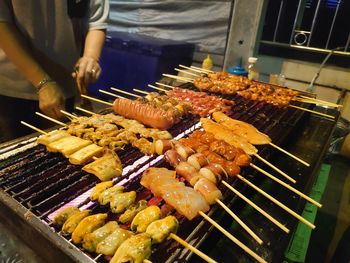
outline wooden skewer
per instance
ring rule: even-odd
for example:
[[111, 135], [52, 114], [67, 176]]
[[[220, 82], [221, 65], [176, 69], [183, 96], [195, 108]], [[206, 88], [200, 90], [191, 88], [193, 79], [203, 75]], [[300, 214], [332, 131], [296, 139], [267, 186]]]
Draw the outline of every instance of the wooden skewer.
[[309, 99], [297, 98], [293, 100], [296, 101], [297, 101], [305, 103], [314, 104], [319, 104], [325, 106], [331, 107], [335, 107], [339, 108], [343, 107], [343, 105], [333, 104], [331, 103], [321, 102]]
[[220, 200], [218, 199], [216, 199], [216, 201], [227, 213], [231, 215], [235, 221], [247, 231], [254, 239], [255, 240], [261, 245], [263, 244], [263, 242], [248, 226], [234, 213]]
[[20, 123], [40, 133], [45, 135], [48, 134], [48, 133], [34, 126], [33, 126], [30, 124], [26, 122], [22, 121], [20, 121]]
[[122, 93], [128, 95], [139, 98], [142, 96], [140, 96], [126, 91], [111, 87], [112, 90]]
[[147, 259], [145, 259], [144, 258], [143, 263], [151, 263], [153, 262]]
[[314, 114], [326, 117], [333, 119], [335, 119], [335, 117], [331, 115], [326, 114], [311, 110], [301, 107], [293, 105], [289, 105], [289, 107], [295, 108], [301, 110], [302, 110], [313, 113]]
[[306, 166], [308, 167], [311, 165], [298, 157], [294, 155], [280, 147], [276, 145], [271, 142], [268, 144], [275, 148], [286, 154], [296, 160], [300, 162]]
[[322, 207], [322, 204], [321, 204], [303, 193], [291, 186], [279, 179], [269, 173], [265, 171], [259, 167], [252, 164], [252, 167], [263, 174], [267, 176], [278, 183], [295, 193], [309, 202], [314, 204], [315, 205], [320, 208]]
[[313, 229], [315, 228], [315, 225], [311, 223], [295, 212], [283, 204], [279, 201], [274, 198], [270, 195], [265, 192], [258, 187], [242, 176], [238, 174], [237, 177], [238, 178], [247, 184], [274, 203], [293, 216], [309, 227]]
[[148, 87], [152, 88], [159, 91], [165, 92], [169, 91], [168, 90], [160, 88], [150, 84], [148, 84]]
[[96, 113], [93, 112], [77, 106], [75, 107], [76, 109], [89, 114], [93, 115]]
[[60, 110], [60, 112], [64, 114], [73, 119], [76, 119], [78, 117], [70, 113], [63, 110]]
[[53, 122], [62, 126], [66, 126], [66, 124], [62, 122], [50, 117], [43, 114], [39, 112], [35, 112], [35, 114], [36, 114]]
[[213, 73], [214, 71], [206, 69], [193, 66], [190, 67], [201, 71], [207, 73]]
[[270, 215], [264, 210], [258, 206], [253, 202], [242, 194], [237, 190], [227, 183], [226, 181], [222, 180], [221, 182], [229, 189], [238, 196], [242, 199], [259, 212], [263, 215], [273, 223], [285, 232], [288, 233], [289, 233], [290, 230]]
[[[133, 91], [135, 91], [145, 95], [148, 95], [150, 93], [142, 90], [136, 89], [134, 87]], [[141, 97], [141, 96], [140, 95], [140, 97]]]
[[343, 107], [343, 105], [338, 104], [330, 102], [323, 100], [318, 99], [305, 96], [301, 95], [299, 95], [299, 97], [309, 100], [317, 101], [318, 102], [325, 103], [330, 105], [334, 105], [336, 107]]
[[99, 99], [85, 95], [82, 94], [81, 96], [83, 97], [91, 100], [94, 101], [110, 106], [113, 106], [113, 104]]
[[200, 257], [207, 262], [211, 263], [215, 263], [218, 262], [214, 260], [196, 248], [191, 245], [187, 242], [175, 234], [174, 233], [170, 233], [169, 237], [173, 239]]
[[99, 89], [99, 92], [109, 95], [114, 97], [121, 98], [125, 98], [121, 96], [110, 92], [104, 91], [106, 90]]
[[176, 87], [169, 85], [159, 82], [156, 82], [157, 85], [159, 85], [169, 88], [173, 89], [176, 88]]
[[181, 72], [185, 74], [191, 75], [192, 76], [199, 77], [199, 75], [197, 74], [192, 73], [187, 71], [176, 68], [175, 69], [176, 71]]
[[204, 71], [200, 70], [190, 67], [186, 67], [188, 66], [182, 65], [180, 63], [179, 67], [194, 71], [195, 72], [200, 73], [204, 73], [202, 72]]
[[293, 183], [296, 183], [296, 180], [291, 177], [281, 170], [266, 160], [262, 157], [257, 154], [253, 154], [253, 156], [257, 157], [260, 160], [276, 171], [282, 175], [287, 179]]
[[166, 74], [162, 74], [163, 76], [175, 79], [179, 81], [186, 82], [188, 82], [192, 83], [194, 79], [187, 78], [178, 76], [176, 75]]
[[199, 211], [199, 214], [205, 219], [209, 222], [220, 231], [227, 237], [251, 256], [256, 260], [259, 262], [263, 263], [267, 263], [266, 261], [249, 248], [236, 238], [227, 231], [216, 222], [204, 213], [201, 211]]

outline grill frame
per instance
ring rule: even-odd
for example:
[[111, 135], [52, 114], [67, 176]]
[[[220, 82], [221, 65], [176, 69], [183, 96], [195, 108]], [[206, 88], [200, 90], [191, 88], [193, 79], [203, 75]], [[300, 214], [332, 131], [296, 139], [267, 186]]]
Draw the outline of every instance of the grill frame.
[[[0, 188], [0, 219], [10, 226], [11, 230], [21, 237], [21, 233], [31, 233], [24, 238], [32, 248], [34, 244], [34, 250], [40, 252], [46, 259], [48, 255], [51, 260], [50, 255], [57, 255], [58, 262], [64, 262], [61, 257], [68, 262], [95, 262], [82, 251], [57, 233], [53, 231], [49, 224], [45, 221], [40, 219], [29, 211], [16, 201], [9, 195]], [[213, 228], [212, 225], [205, 234], [200, 237], [197, 236], [201, 233], [196, 228], [203, 229], [203, 225], [208, 224], [203, 219], [187, 238], [188, 241], [193, 240], [193, 236], [197, 235], [195, 244], [193, 245], [198, 246], [210, 235], [210, 233]], [[188, 261], [191, 257], [191, 252], [186, 251], [183, 249], [177, 249], [168, 261], [168, 262], [179, 261], [183, 260]], [[9, 215], [10, 218], [18, 216], [18, 222], [20, 222], [21, 227], [19, 228], [14, 225], [13, 222], [2, 215]], [[234, 203], [238, 197], [234, 196], [228, 204], [230, 206]], [[215, 209], [211, 209], [209, 214], [212, 213], [216, 213], [217, 207]], [[42, 236], [42, 241], [37, 240], [36, 235]], [[300, 114], [299, 119], [296, 123], [298, 123], [305, 114]], [[24, 138], [17, 140], [20, 142], [24, 142]], [[27, 138], [33, 139], [32, 135]], [[221, 217], [223, 216], [224, 212], [221, 212]], [[262, 148], [262, 153], [266, 154]], [[52, 262], [56, 262], [54, 258]], [[7, 145], [14, 145], [12, 144], [4, 144]]]

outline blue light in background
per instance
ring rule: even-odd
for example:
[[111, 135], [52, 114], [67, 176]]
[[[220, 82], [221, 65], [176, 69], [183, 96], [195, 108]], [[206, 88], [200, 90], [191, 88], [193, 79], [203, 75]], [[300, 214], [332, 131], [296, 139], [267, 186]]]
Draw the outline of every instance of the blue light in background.
[[332, 9], [336, 9], [338, 4], [340, 5], [342, 2], [341, 0], [326, 0], [326, 4], [328, 8]]

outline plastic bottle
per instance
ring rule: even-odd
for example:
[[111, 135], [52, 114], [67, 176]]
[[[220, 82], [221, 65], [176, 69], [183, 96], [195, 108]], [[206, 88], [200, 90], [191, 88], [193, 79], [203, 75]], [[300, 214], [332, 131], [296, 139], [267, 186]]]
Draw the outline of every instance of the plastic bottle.
[[213, 66], [213, 62], [209, 54], [208, 54], [206, 58], [203, 60], [202, 64], [202, 68], [204, 69], [211, 70]]
[[257, 62], [258, 58], [254, 57], [249, 57], [248, 60], [249, 65], [248, 66], [248, 79], [253, 80], [259, 80], [259, 71], [256, 64], [257, 64]]

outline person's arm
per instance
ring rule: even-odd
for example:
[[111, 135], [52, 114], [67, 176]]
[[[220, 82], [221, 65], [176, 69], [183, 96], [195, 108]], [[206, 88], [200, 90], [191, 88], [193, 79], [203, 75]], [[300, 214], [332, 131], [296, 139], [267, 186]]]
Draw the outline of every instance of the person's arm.
[[[39, 83], [45, 79], [51, 79], [48, 75], [31, 54], [31, 53], [22, 35], [13, 24], [6, 22], [0, 22], [0, 34], [1, 38], [0, 43], [0, 48], [4, 51], [6, 55], [18, 69], [25, 78], [33, 84], [33, 89], [39, 85]], [[46, 83], [38, 93], [39, 97], [39, 106], [42, 112], [54, 118], [60, 118], [64, 116], [60, 111], [63, 107], [63, 96], [61, 90], [56, 82], [51, 81]]]
[[86, 86], [91, 83], [95, 82], [99, 77], [101, 73], [101, 68], [99, 64], [99, 60], [105, 39], [105, 30], [90, 30], [87, 34], [85, 41], [83, 56], [80, 58], [76, 64], [77, 72], [72, 75], [76, 77], [77, 83], [81, 93], [86, 93]]

